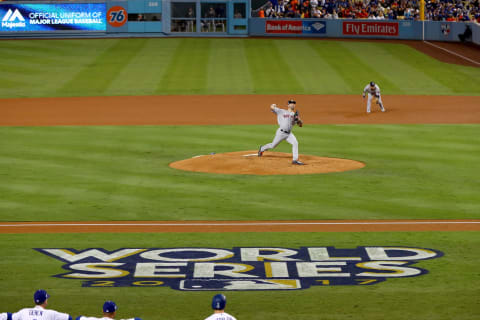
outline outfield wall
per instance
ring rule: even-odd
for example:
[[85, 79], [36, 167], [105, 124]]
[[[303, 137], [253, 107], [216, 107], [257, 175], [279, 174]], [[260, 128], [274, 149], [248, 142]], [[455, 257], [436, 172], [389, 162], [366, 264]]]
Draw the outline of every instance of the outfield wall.
[[[431, 21], [393, 20], [354, 20], [306, 19], [274, 19], [250, 18], [249, 33], [251, 36], [308, 37], [331, 38], [364, 38], [389, 39], [443, 41], [460, 41], [458, 35], [464, 33], [466, 28], [467, 23]], [[476, 43], [480, 44], [480, 25], [469, 23], [473, 30], [474, 35], [473, 39], [477, 41]]]
[[[480, 25], [474, 23], [398, 20], [347, 20], [317, 19], [278, 19], [250, 18], [250, 0], [118, 0], [109, 1], [89, 0], [85, 1], [14, 1], [0, 2], [0, 38], [45, 37], [128, 37], [145, 36], [152, 37], [185, 36], [192, 37], [211, 36], [234, 37], [232, 36], [347, 38], [420, 40], [460, 42], [459, 35], [464, 33], [468, 24], [472, 30], [472, 41], [480, 45]], [[215, 15], [209, 16], [209, 10], [213, 10]], [[193, 14], [188, 15], [189, 9]]]

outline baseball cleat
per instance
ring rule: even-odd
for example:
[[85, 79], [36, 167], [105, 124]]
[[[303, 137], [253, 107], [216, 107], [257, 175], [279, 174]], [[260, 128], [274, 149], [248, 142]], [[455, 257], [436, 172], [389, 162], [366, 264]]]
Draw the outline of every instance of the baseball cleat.
[[293, 159], [292, 164], [297, 165], [304, 165], [304, 163], [300, 161], [296, 160], [294, 160]]
[[381, 112], [385, 112], [386, 110], [386, 109], [382, 107]]
[[263, 153], [261, 150], [262, 146], [261, 145], [258, 151], [258, 157], [260, 157], [264, 154]]

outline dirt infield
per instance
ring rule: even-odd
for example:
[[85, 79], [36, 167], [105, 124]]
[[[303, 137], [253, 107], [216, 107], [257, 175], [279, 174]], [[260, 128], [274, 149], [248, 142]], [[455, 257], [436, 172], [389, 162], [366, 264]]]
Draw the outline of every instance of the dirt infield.
[[134, 96], [51, 98], [0, 99], [0, 126], [44, 126], [67, 125], [231, 125], [276, 124], [269, 109], [270, 104], [276, 103], [283, 107], [292, 96], [297, 100], [297, 105], [305, 124], [362, 124], [463, 123], [480, 123], [480, 110], [477, 96], [423, 96], [387, 95], [382, 97], [388, 112], [382, 113], [374, 106], [371, 114], [366, 114], [365, 102], [360, 93], [356, 95], [225, 95], [203, 96]]
[[480, 231], [480, 220], [470, 220], [309, 220], [287, 221], [82, 221], [60, 222], [0, 222], [0, 234], [43, 233], [125, 233], [159, 232], [192, 233], [196, 232], [205, 233], [246, 232], [382, 232], [435, 231]]

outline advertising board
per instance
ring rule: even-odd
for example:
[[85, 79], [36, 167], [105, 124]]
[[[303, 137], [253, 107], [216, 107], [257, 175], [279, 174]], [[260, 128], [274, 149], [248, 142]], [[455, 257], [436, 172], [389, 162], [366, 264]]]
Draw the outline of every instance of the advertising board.
[[49, 3], [35, 4], [30, 3], [28, 4], [0, 4], [0, 17], [1, 23], [0, 28], [0, 32], [45, 32], [68, 31], [106, 31], [106, 7], [105, 3], [65, 3], [53, 4]]
[[384, 22], [356, 21], [343, 21], [343, 35], [369, 36], [388, 36], [397, 37], [399, 34], [399, 26], [398, 22]]
[[284, 34], [301, 34], [326, 33], [326, 23], [321, 21], [315, 21], [307, 20], [303, 21], [299, 20], [267, 20], [265, 24], [265, 33]]

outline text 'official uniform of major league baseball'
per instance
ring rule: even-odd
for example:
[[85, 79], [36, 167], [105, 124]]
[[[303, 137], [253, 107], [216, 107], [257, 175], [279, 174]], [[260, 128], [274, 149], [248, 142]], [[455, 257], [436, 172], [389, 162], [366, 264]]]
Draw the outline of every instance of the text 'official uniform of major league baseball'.
[[382, 112], [386, 112], [382, 102], [380, 90], [379, 86], [372, 81], [368, 84], [365, 87], [363, 91], [363, 98], [365, 98], [365, 94], [368, 93], [367, 106], [367, 113], [371, 113], [371, 102], [374, 97], [376, 97], [377, 101], [377, 103], [380, 107]]
[[[79, 316], [75, 319], [77, 320], [111, 320], [115, 318], [116, 311], [118, 308], [114, 301], [106, 301], [103, 305], [103, 316], [102, 318], [92, 317]], [[128, 319], [120, 319], [123, 320], [142, 320], [139, 318], [130, 318]]]
[[45, 309], [45, 307], [47, 304], [47, 300], [50, 296], [48, 294], [45, 290], [37, 290], [34, 295], [34, 301], [36, 306], [32, 308], [25, 308], [11, 315], [11, 320], [72, 320], [72, 318], [69, 314], [58, 312], [53, 310]]
[[[293, 99], [288, 102], [288, 110], [277, 108], [276, 104], [271, 104], [271, 111], [277, 115], [277, 120], [279, 127], [276, 132], [275, 136], [272, 142], [268, 144], [264, 145], [260, 147], [258, 152], [258, 156], [262, 156], [264, 151], [275, 148], [279, 143], [285, 140], [292, 145], [293, 164], [298, 164], [302, 165], [303, 163], [298, 160], [299, 156], [298, 151], [298, 142], [295, 136], [292, 132], [292, 129], [296, 122], [295, 112], [292, 111], [295, 107], [296, 103]], [[299, 120], [299, 124], [302, 122]]]
[[224, 310], [226, 306], [226, 297], [222, 294], [218, 294], [213, 297], [212, 302], [212, 308], [215, 312], [210, 316], [205, 319], [206, 320], [236, 320], [236, 318], [229, 314], [224, 311]]

